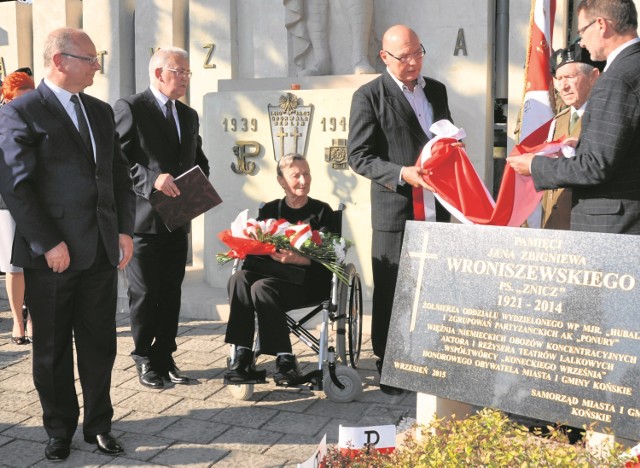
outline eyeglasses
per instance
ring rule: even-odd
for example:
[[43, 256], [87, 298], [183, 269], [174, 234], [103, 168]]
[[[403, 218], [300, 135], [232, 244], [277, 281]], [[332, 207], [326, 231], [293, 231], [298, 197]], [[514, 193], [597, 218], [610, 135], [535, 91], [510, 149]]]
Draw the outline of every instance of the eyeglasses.
[[182, 70], [170, 68], [162, 68], [165, 70], [171, 71], [177, 75], [181, 78], [191, 78], [193, 73], [192, 71], [188, 70]]
[[388, 51], [384, 50], [387, 54], [397, 60], [401, 63], [405, 64], [410, 62], [412, 58], [416, 60], [419, 60], [425, 56], [426, 52], [423, 45], [421, 43], [420, 46], [421, 50], [415, 53], [399, 57], [392, 54]]
[[598, 18], [595, 19], [582, 28], [578, 29], [577, 32], [578, 38], [582, 38], [585, 31], [596, 22]]
[[100, 60], [98, 56], [81, 56], [63, 52], [61, 52], [61, 55], [74, 58], [86, 62], [91, 65], [95, 65], [99, 63], [99, 59]]

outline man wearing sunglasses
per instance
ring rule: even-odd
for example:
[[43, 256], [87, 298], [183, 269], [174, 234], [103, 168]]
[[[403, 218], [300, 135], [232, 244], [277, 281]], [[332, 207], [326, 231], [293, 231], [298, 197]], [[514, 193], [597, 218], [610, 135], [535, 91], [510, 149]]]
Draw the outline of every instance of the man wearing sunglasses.
[[186, 94], [191, 75], [187, 51], [179, 48], [160, 48], [152, 57], [149, 64], [150, 86], [144, 92], [116, 101], [114, 108], [117, 128], [122, 149], [129, 162], [136, 195], [136, 213], [134, 233], [134, 255], [126, 271], [129, 287], [129, 303], [134, 349], [131, 354], [136, 366], [141, 384], [151, 389], [163, 389], [166, 381], [175, 384], [188, 384], [190, 379], [180, 372], [172, 356], [177, 348], [176, 339], [181, 301], [181, 289], [187, 258], [189, 224], [172, 231], [168, 230], [160, 217], [152, 208], [149, 198], [153, 191], [158, 190], [171, 197], [179, 196], [180, 192], [173, 179], [197, 165], [209, 177], [209, 164], [202, 150], [202, 143], [199, 133], [199, 122], [197, 112], [178, 100]]
[[603, 72], [593, 88], [582, 121], [582, 132], [573, 158], [551, 158], [529, 155], [509, 157], [507, 161], [519, 174], [532, 175], [536, 190], [572, 187], [571, 230], [631, 234], [640, 234], [640, 42], [637, 32], [637, 11], [633, 0], [582, 0], [577, 7], [579, 44], [588, 50], [592, 59], [608, 61]]
[[132, 257], [135, 200], [128, 165], [120, 150], [112, 109], [109, 105], [84, 93], [99, 69], [95, 46], [87, 34], [78, 29], [62, 28], [49, 33], [44, 48], [45, 78], [36, 90], [3, 106], [0, 115], [0, 191], [16, 223], [12, 263], [23, 268], [33, 326], [33, 377], [43, 410], [43, 424], [49, 438], [45, 451], [47, 460], [60, 461], [69, 457], [71, 442], [78, 424], [80, 409], [75, 387], [73, 344], [76, 351], [78, 372], [83, 394], [83, 432], [85, 441], [112, 455], [122, 453], [123, 449], [110, 433], [113, 410], [110, 398], [111, 375], [116, 353], [117, 267], [123, 269]]
[[[377, 367], [381, 371], [386, 346], [405, 223], [413, 218], [413, 187], [420, 187], [431, 190], [422, 178], [422, 169], [414, 165], [420, 152], [433, 135], [428, 131], [431, 124], [442, 119], [452, 120], [448, 105], [447, 92], [443, 83], [421, 75], [425, 50], [415, 32], [406, 25], [394, 25], [384, 33], [380, 55], [387, 68], [380, 77], [364, 85], [353, 94], [349, 125], [348, 159], [351, 168], [357, 173], [371, 180], [372, 250], [372, 265], [374, 286], [372, 312], [372, 342], [374, 354], [378, 356]], [[427, 221], [450, 221], [450, 214], [432, 197], [425, 197], [428, 214]], [[401, 389], [381, 384], [380, 389], [385, 393], [394, 395], [401, 394]]]

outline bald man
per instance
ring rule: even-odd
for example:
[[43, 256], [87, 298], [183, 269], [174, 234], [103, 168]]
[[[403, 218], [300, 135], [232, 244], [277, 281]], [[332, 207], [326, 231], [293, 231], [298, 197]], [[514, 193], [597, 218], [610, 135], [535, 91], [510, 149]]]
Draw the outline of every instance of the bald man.
[[[354, 93], [351, 107], [348, 152], [349, 164], [355, 172], [371, 180], [372, 235], [372, 263], [374, 287], [372, 313], [372, 342], [374, 354], [378, 356], [377, 367], [381, 372], [386, 344], [406, 220], [413, 220], [412, 187], [431, 188], [422, 180], [422, 169], [414, 165], [423, 147], [434, 136], [428, 131], [431, 124], [442, 119], [452, 120], [449, 108], [446, 87], [441, 82], [421, 76], [425, 50], [416, 33], [406, 25], [394, 25], [384, 33], [380, 55], [387, 68], [380, 77], [364, 85]], [[426, 197], [428, 221], [448, 222], [451, 215], [432, 197]], [[400, 394], [402, 390], [382, 384], [380, 389], [387, 394]]]

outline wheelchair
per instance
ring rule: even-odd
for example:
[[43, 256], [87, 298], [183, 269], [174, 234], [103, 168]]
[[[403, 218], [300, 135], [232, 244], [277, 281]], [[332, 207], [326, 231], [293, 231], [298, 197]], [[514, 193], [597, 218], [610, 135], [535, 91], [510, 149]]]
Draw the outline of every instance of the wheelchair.
[[[354, 265], [350, 263], [345, 266], [345, 275], [348, 279], [348, 283], [341, 282], [336, 275], [332, 274], [330, 296], [320, 303], [309, 304], [297, 310], [313, 308], [301, 318], [295, 320], [288, 311], [286, 318], [289, 331], [293, 335], [319, 356], [316, 369], [306, 374], [292, 386], [324, 391], [329, 399], [336, 402], [351, 402], [362, 393], [362, 381], [356, 370], [359, 363], [362, 341], [363, 308], [362, 289], [359, 275]], [[233, 383], [225, 378], [224, 382], [233, 398], [240, 400], [249, 400], [253, 395], [255, 385], [266, 383], [266, 371], [262, 371], [261, 377], [249, 383]], [[340, 203], [338, 210], [334, 211], [332, 232], [341, 233], [344, 204]], [[228, 366], [232, 366], [235, 356], [235, 346], [231, 345]], [[318, 331], [308, 326], [318, 316], [321, 320]], [[258, 337], [254, 345], [254, 361], [260, 354]], [[241, 265], [237, 259], [232, 270], [233, 275]]]

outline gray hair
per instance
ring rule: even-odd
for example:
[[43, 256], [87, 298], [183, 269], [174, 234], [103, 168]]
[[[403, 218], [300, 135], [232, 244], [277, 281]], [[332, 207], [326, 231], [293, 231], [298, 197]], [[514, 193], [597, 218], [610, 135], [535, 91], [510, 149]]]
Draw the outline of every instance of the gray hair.
[[49, 67], [52, 63], [53, 55], [67, 50], [76, 43], [76, 39], [81, 35], [86, 35], [86, 33], [79, 29], [64, 27], [66, 28], [58, 28], [50, 33], [45, 40], [43, 54], [44, 67]]
[[168, 64], [172, 57], [179, 56], [188, 59], [188, 55], [187, 51], [181, 48], [177, 47], [164, 47], [157, 50], [150, 59], [148, 73], [149, 71], [149, 77], [152, 82], [155, 78], [155, 70], [159, 68], [164, 68]]
[[305, 157], [299, 154], [295, 153], [290, 153], [283, 156], [278, 162], [276, 170], [278, 176], [283, 177], [282, 169], [289, 167], [296, 161], [306, 161]]
[[584, 75], [589, 75], [595, 67], [589, 64], [585, 63], [577, 63], [577, 65], [578, 71]]

